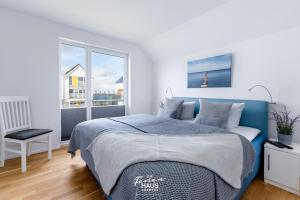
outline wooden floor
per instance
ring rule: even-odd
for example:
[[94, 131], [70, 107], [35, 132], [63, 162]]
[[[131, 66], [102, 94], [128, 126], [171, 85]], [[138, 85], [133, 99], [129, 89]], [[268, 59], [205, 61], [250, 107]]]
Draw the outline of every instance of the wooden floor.
[[[14, 159], [6, 161], [4, 168], [0, 168], [0, 200], [46, 200], [50, 199], [55, 200], [66, 200], [70, 199], [75, 200], [90, 200], [95, 199], [100, 200], [104, 200], [101, 190], [96, 181], [83, 162], [78, 155], [72, 160], [66, 152], [66, 147], [53, 152], [53, 159], [48, 162], [46, 153], [37, 154], [33, 155], [28, 158], [28, 171], [23, 174], [20, 171], [20, 159]], [[295, 200], [300, 198], [297, 196], [268, 184], [264, 184], [264, 182], [258, 178], [253, 181], [253, 182], [244, 195], [243, 200]]]

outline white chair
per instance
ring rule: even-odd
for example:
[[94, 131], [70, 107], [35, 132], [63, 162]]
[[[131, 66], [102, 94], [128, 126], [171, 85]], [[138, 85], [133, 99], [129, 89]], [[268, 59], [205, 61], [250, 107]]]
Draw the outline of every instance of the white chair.
[[[44, 143], [48, 144], [48, 157], [49, 161], [52, 157], [51, 134], [52, 130], [46, 129], [32, 129], [31, 127], [30, 108], [29, 97], [25, 96], [0, 96], [0, 140], [1, 138], [0, 147], [1, 152], [0, 157], [0, 167], [4, 167], [5, 157], [5, 152], [9, 152], [16, 153], [21, 155], [21, 169], [23, 173], [27, 171], [26, 164], [26, 156], [29, 155], [31, 143]], [[7, 147], [7, 143], [16, 143], [21, 146], [20, 150], [12, 149]], [[46, 141], [40, 141], [45, 138], [48, 140]]]

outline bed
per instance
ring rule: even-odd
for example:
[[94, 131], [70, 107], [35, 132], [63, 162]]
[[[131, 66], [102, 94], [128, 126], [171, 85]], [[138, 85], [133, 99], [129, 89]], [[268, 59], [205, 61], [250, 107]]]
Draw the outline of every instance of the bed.
[[[241, 116], [240, 125], [248, 127], [251, 127], [259, 129], [262, 132], [257, 136], [251, 142], [255, 150], [255, 160], [253, 172], [244, 180], [242, 187], [234, 199], [239, 199], [246, 190], [252, 181], [258, 174], [259, 170], [263, 168], [262, 163], [264, 154], [263, 151], [263, 146], [268, 136], [268, 115], [269, 109], [268, 102], [264, 101], [256, 100], [229, 99], [228, 99], [212, 99], [210, 100], [222, 102], [243, 103], [246, 105]], [[199, 98], [179, 97], [175, 97], [180, 99], [184, 99], [184, 101], [195, 101], [196, 105], [195, 109], [194, 116], [198, 113], [200, 109]]]
[[[245, 108], [242, 114], [240, 125], [257, 128], [262, 132], [250, 143], [255, 153], [252, 165], [251, 163], [251, 173], [244, 174], [241, 185], [238, 189], [233, 187], [229, 183], [226, 179], [208, 168], [199, 166], [189, 163], [179, 162], [175, 162], [171, 160], [164, 160], [135, 163], [125, 168], [119, 176], [111, 190], [106, 190], [106, 194], [108, 199], [184, 199], [239, 199], [257, 174], [261, 166], [262, 154], [262, 147], [267, 137], [268, 121], [268, 103], [263, 101], [249, 100], [215, 99], [208, 99], [210, 100], [224, 102], [245, 102]], [[80, 148], [82, 157], [97, 180], [101, 182], [99, 178], [99, 171], [97, 172], [95, 164], [95, 158], [89, 149], [95, 138], [99, 138], [99, 135], [108, 130], [116, 130], [124, 132], [149, 133], [178, 133], [184, 131], [189, 133], [202, 132], [212, 133], [213, 132], [223, 132], [217, 128], [200, 126], [172, 119], [161, 119], [154, 116], [146, 115], [139, 115], [135, 116], [131, 116], [115, 118], [91, 120], [80, 124], [75, 127], [70, 141], [69, 152], [74, 156], [76, 150]], [[133, 181], [139, 174], [150, 175], [143, 181], [147, 182], [151, 179], [157, 182], [159, 181], [164, 182], [163, 177], [167, 177], [173, 183], [159, 183], [165, 187], [159, 194], [149, 192], [147, 198], [135, 186]], [[200, 107], [198, 98], [175, 97], [187, 101], [196, 101], [195, 114], [199, 112]], [[152, 187], [157, 186], [149, 184], [150, 191], [154, 191]], [[109, 150], [109, 145], [107, 148], [101, 150], [104, 152]], [[242, 137], [241, 141], [247, 143]], [[151, 177], [153, 173], [156, 177]], [[110, 172], [105, 169], [108, 174]], [[183, 177], [179, 177], [180, 173]]]

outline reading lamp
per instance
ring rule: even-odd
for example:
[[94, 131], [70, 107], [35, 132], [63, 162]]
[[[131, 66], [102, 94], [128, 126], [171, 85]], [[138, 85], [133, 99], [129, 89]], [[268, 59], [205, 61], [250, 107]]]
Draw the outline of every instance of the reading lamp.
[[168, 87], [165, 92], [165, 97], [167, 97], [168, 93], [169, 91], [170, 93], [172, 98], [173, 96], [174, 98], [173, 92], [171, 88], [172, 87]]
[[[166, 91], [165, 89], [165, 94], [164, 98], [167, 98], [169, 92], [171, 94], [171, 98], [173, 98], [174, 97], [173, 92], [171, 88], [172, 87], [167, 87]], [[164, 107], [165, 103], [164, 104], [164, 99], [159, 102], [159, 107], [162, 108]]]
[[275, 104], [275, 102], [273, 102], [273, 99], [271, 94], [267, 87], [266, 87], [263, 85], [255, 85], [248, 89], [249, 92], [251, 92], [254, 88], [259, 87], [264, 88], [267, 92], [270, 98], [270, 102], [268, 103], [273, 104]]

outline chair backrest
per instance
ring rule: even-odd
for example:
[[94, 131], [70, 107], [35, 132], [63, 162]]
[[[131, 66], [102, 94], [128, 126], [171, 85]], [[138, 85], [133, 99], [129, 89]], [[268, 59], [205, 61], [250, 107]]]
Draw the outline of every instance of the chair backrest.
[[8, 133], [31, 128], [30, 108], [29, 101], [29, 97], [27, 96], [0, 96], [0, 127], [1, 133], [5, 135], [4, 136]]

